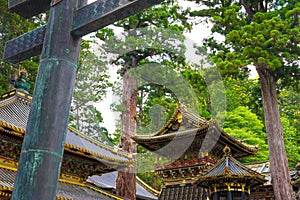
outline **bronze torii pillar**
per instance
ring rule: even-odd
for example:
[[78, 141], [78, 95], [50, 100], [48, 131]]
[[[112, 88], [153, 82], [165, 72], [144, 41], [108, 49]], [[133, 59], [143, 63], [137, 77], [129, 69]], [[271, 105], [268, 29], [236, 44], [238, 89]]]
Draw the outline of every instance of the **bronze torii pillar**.
[[61, 162], [63, 154], [65, 137], [70, 105], [72, 96], [76, 71], [80, 48], [80, 37], [72, 36], [69, 31], [72, 24], [72, 13], [75, 9], [77, 4], [76, 0], [64, 0], [50, 9], [50, 17], [44, 40], [37, 80], [36, 81], [33, 101], [22, 149], [17, 176], [12, 199], [16, 200], [29, 199], [35, 200], [51, 199], [55, 199], [56, 195], [56, 188], [59, 176]]
[[12, 199], [17, 200], [53, 200], [56, 196], [56, 189], [60, 171], [61, 162], [63, 154], [66, 130], [74, 84], [80, 48], [81, 36], [85, 35], [114, 22], [149, 7], [162, 1], [163, 0], [99, 0], [91, 4], [78, 9], [77, 6], [77, 0], [44, 0], [9, 0], [9, 9], [25, 17], [30, 17], [46, 10], [51, 6], [48, 25], [40, 27], [6, 43], [4, 56], [4, 60], [11, 63], [15, 63], [41, 53], [42, 52], [38, 75], [36, 82], [33, 100], [25, 135], [15, 184]]

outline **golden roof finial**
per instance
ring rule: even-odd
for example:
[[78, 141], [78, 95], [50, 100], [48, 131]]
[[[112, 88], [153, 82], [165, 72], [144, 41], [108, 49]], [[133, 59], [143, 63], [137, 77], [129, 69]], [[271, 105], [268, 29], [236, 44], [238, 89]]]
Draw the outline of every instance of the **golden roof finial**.
[[230, 156], [231, 155], [231, 151], [230, 147], [229, 147], [226, 145], [223, 150], [223, 151], [226, 156]]

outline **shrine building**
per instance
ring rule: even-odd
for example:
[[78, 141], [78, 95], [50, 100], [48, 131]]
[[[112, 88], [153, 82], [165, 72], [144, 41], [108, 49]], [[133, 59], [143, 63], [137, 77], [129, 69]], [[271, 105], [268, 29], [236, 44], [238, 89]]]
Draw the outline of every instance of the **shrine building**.
[[[115, 190], [115, 179], [110, 178], [108, 182], [106, 177], [116, 176], [116, 170], [125, 170], [133, 165], [132, 156], [129, 154], [116, 148], [112, 148], [92, 139], [69, 126], [67, 128], [63, 159], [61, 166], [61, 172], [57, 188], [56, 199], [63, 200], [89, 200], [104, 199], [102, 200], [116, 199], [120, 200], [122, 197], [117, 196]], [[23, 140], [25, 134], [31, 134], [25, 132], [31, 106], [32, 96], [25, 90], [28, 86], [25, 81], [20, 80], [20, 76], [19, 82], [15, 84], [16, 88], [2, 95], [0, 101], [0, 200], [12, 199], [11, 198], [17, 173], [18, 164]], [[137, 178], [137, 199], [144, 200], [156, 200], [159, 192], [150, 187], [141, 180]]]
[[248, 145], [226, 133], [218, 124], [216, 120], [207, 120], [192, 111], [185, 106], [180, 104], [176, 109], [173, 115], [163, 128], [156, 132], [147, 135], [137, 134], [133, 138], [138, 144], [162, 157], [168, 158], [170, 162], [155, 165], [155, 173], [162, 178], [163, 186], [160, 194], [159, 199], [164, 200], [171, 200], [175, 199], [186, 200], [205, 200], [209, 199], [214, 200], [226, 200], [264, 199], [269, 200], [274, 199], [272, 187], [266, 176], [270, 177], [269, 169], [267, 166], [263, 172], [257, 170], [257, 164], [253, 164], [249, 167], [239, 162], [237, 159], [253, 155], [259, 150], [257, 146]]
[[[242, 164], [237, 159], [253, 155], [259, 150], [257, 146], [248, 145], [226, 133], [219, 125], [216, 120], [206, 120], [180, 103], [170, 120], [158, 132], [147, 134], [137, 134], [131, 138], [138, 144], [161, 157], [167, 158], [168, 162], [155, 164], [155, 173], [162, 178], [162, 187], [160, 191], [155, 190], [138, 178], [136, 183], [138, 200], [226, 200], [275, 200], [270, 176], [269, 163], [265, 162]], [[86, 136], [68, 125], [67, 130], [60, 176], [57, 188], [56, 199], [65, 200], [123, 199], [116, 194], [116, 171], [129, 169], [134, 163], [131, 155], [121, 150], [107, 146]], [[31, 105], [32, 97], [26, 90], [27, 86], [24, 81], [20, 80], [14, 84], [16, 88], [2, 95], [0, 101], [0, 199], [11, 199], [23, 140], [25, 133]], [[293, 185], [296, 193], [300, 191], [300, 164], [291, 174]]]

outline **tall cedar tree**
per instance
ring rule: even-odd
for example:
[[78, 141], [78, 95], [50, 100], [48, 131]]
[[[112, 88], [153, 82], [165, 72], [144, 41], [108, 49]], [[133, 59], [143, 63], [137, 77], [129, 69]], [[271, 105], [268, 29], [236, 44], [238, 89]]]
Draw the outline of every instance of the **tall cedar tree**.
[[277, 92], [280, 92], [279, 88], [289, 85], [297, 86], [299, 83], [299, 64], [300, 48], [299, 44], [300, 38], [299, 16], [300, 12], [300, 5], [299, 1], [289, 0], [284, 1], [280, 0], [240, 0], [242, 1], [229, 0], [203, 1], [197, 0], [198, 3], [202, 3], [206, 5], [208, 9], [197, 11], [193, 13], [194, 16], [211, 17], [213, 25], [212, 31], [225, 36], [225, 41], [221, 42], [217, 42], [213, 37], [207, 39], [206, 44], [214, 54], [213, 58], [220, 69], [227, 73], [231, 72], [251, 64], [255, 66], [257, 72], [258, 72], [263, 102], [266, 130], [268, 137], [269, 153], [271, 168], [270, 166], [272, 180], [275, 196], [277, 200], [293, 200], [292, 194], [293, 192], [288, 167], [288, 163], [283, 136], [283, 128], [280, 119], [280, 113], [278, 103]]
[[[143, 46], [143, 42], [150, 42], [156, 39], [147, 38], [145, 41], [143, 39], [132, 41], [132, 37], [129, 35], [125, 35], [126, 38], [130, 38], [131, 42], [123, 44], [127, 49], [131, 49], [127, 45], [136, 45], [140, 48], [119, 57], [115, 62], [122, 65], [122, 69], [118, 71], [123, 77], [122, 105], [121, 122], [121, 129], [119, 147], [131, 153], [136, 153], [136, 145], [130, 137], [136, 132], [136, 121], [137, 81], [135, 77], [130, 73], [130, 69], [134, 69], [138, 67], [139, 64], [147, 62], [147, 58], [155, 55], [168, 54], [159, 48], [142, 48], [148, 45]], [[186, 29], [191, 29], [191, 26], [187, 22], [187, 11], [182, 11], [180, 7], [176, 4], [174, 0], [166, 0], [160, 4], [143, 11], [133, 16], [127, 18], [115, 24], [116, 27], [121, 27], [126, 31], [135, 31], [142, 28], [149, 27], [157, 27], [179, 32], [182, 32]], [[127, 199], [136, 199], [136, 182], [135, 165], [127, 172], [122, 171], [118, 172], [116, 187], [117, 187], [117, 194]], [[103, 29], [95, 35], [99, 38], [103, 40], [109, 39], [113, 35], [112, 30], [107, 29]], [[113, 45], [112, 49], [117, 50], [115, 49], [124, 46], [120, 44], [111, 44]]]

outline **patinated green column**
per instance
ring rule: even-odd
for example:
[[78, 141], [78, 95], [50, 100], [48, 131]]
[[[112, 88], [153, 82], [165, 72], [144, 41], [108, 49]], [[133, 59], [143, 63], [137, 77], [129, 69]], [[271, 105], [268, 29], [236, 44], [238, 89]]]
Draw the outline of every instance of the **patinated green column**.
[[56, 196], [56, 187], [60, 173], [60, 169], [64, 146], [65, 137], [68, 118], [78, 60], [80, 48], [80, 37], [73, 37], [70, 33], [72, 22], [72, 16], [77, 4], [77, 0], [62, 0], [50, 8], [50, 17], [44, 41], [40, 64], [34, 94], [31, 110], [22, 149], [16, 181], [12, 199], [17, 200], [53, 200]]

